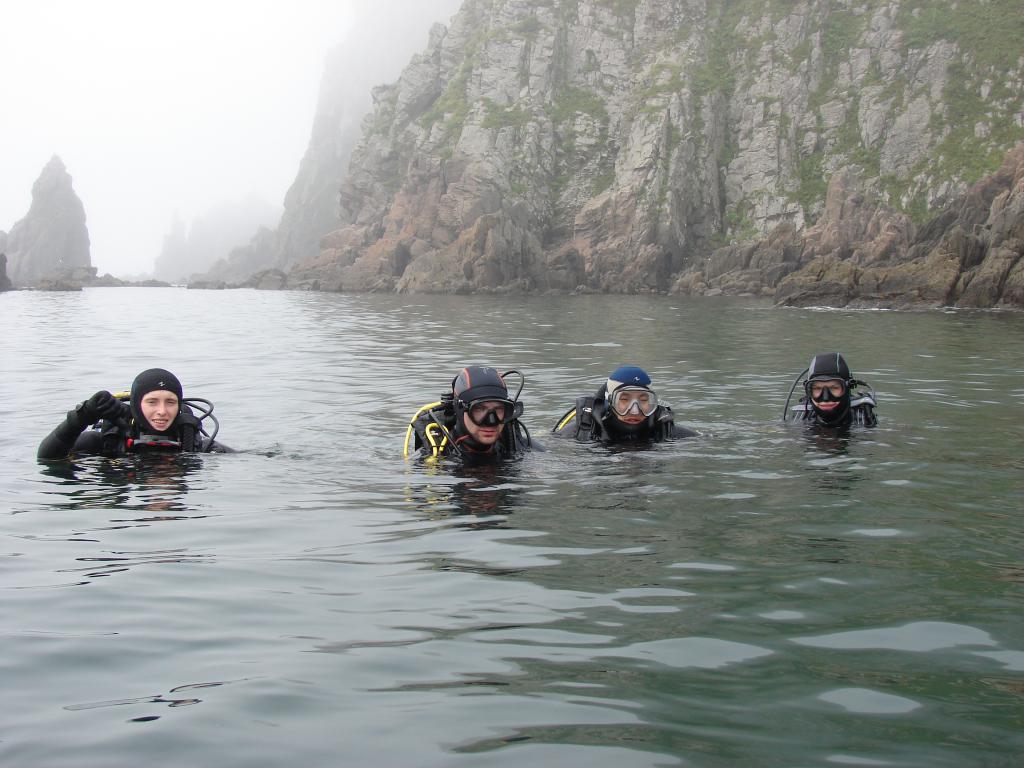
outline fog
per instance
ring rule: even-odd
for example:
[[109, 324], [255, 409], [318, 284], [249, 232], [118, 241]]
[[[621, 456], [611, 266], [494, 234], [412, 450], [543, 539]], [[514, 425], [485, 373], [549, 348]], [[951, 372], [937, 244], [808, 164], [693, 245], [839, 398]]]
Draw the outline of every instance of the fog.
[[174, 220], [193, 221], [222, 203], [257, 198], [279, 207], [308, 144], [326, 52], [348, 38], [359, 40], [357, 19], [393, 17], [398, 38], [383, 44], [396, 55], [370, 69], [383, 81], [397, 77], [412, 51], [425, 48], [431, 22], [448, 21], [459, 0], [308, 0], [298, 3], [181, 0], [169, 5], [111, 0], [96, 4], [69, 0], [37, 0], [6, 5], [0, 57], [0, 229], [6, 231], [29, 210], [32, 184], [52, 155], [60, 155], [86, 208], [93, 267], [120, 276], [149, 273]]

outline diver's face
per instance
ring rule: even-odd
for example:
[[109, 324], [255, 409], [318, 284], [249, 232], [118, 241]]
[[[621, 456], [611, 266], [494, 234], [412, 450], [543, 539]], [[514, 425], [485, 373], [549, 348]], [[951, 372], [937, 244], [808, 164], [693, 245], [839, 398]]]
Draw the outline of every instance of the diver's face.
[[179, 411], [179, 400], [175, 393], [165, 390], [155, 390], [144, 395], [140, 404], [141, 413], [146, 420], [156, 431], [163, 432], [170, 428]]
[[609, 398], [613, 416], [626, 425], [635, 425], [643, 423], [653, 413], [657, 406], [657, 398], [654, 392], [641, 387], [624, 387], [615, 390]]
[[830, 412], [840, 407], [842, 398], [845, 393], [845, 383], [839, 379], [829, 379], [809, 382], [808, 388], [814, 407], [823, 412]]
[[[481, 444], [489, 446], [493, 445], [499, 438], [503, 430], [505, 425], [500, 423], [496, 425], [479, 425], [473, 422], [469, 417], [469, 412], [463, 412], [462, 418], [464, 430], [476, 441]], [[506, 407], [501, 403], [497, 402], [493, 404], [495, 409]]]

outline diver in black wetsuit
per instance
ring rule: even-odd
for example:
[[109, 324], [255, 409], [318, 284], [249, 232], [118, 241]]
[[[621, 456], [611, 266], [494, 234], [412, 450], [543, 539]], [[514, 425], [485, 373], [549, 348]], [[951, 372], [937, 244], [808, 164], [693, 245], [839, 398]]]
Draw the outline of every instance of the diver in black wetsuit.
[[[181, 383], [175, 375], [163, 369], [147, 369], [134, 379], [127, 403], [105, 390], [99, 391], [67, 413], [66, 419], [41, 442], [37, 454], [39, 459], [64, 459], [74, 454], [90, 454], [111, 457], [146, 451], [177, 452], [229, 452], [228, 448], [214, 441], [220, 425], [212, 414], [213, 404], [198, 397], [184, 400]], [[216, 425], [212, 435], [207, 435], [201, 424], [208, 417]], [[203, 416], [195, 417], [192, 407], [200, 411]]]
[[651, 378], [640, 367], [626, 365], [616, 368], [595, 395], [577, 398], [575, 407], [564, 414], [552, 430], [556, 435], [573, 437], [578, 440], [617, 443], [636, 441], [658, 442], [675, 438], [695, 436], [697, 432], [675, 424], [671, 407], [658, 402], [657, 395], [651, 387]]
[[[815, 355], [807, 369], [798, 376], [791, 389], [783, 416], [784, 420], [789, 416], [794, 419], [818, 426], [842, 428], [856, 424], [870, 427], [878, 424], [874, 410], [876, 404], [873, 388], [865, 382], [855, 379], [842, 355], [836, 352]], [[804, 394], [799, 403], [790, 410], [789, 403], [794, 390], [802, 381]], [[859, 386], [867, 388], [867, 393], [854, 389]]]
[[[407, 429], [404, 453], [408, 457], [411, 448], [428, 457], [457, 456], [468, 462], [491, 462], [513, 457], [536, 447], [521, 419], [524, 405], [518, 399], [525, 380], [519, 371], [511, 370], [501, 374], [492, 367], [470, 366], [463, 369], [453, 381], [451, 392], [443, 395], [440, 401], [423, 406], [414, 416]], [[510, 398], [504, 378], [513, 373], [521, 378], [515, 397]]]

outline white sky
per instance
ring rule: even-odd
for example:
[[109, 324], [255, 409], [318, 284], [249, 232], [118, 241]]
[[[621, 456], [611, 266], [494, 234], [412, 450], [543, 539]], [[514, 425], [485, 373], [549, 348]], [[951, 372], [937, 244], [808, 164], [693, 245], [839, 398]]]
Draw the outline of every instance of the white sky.
[[354, 0], [298, 0], [289, 3], [266, 0], [177, 0], [170, 2], [115, 0], [4, 0], [0, 9], [0, 229], [6, 231], [29, 210], [32, 184], [52, 155], [60, 155], [85, 206], [94, 267], [118, 275], [150, 272], [176, 210], [187, 223], [216, 204], [256, 196], [280, 206], [308, 142], [326, 51], [347, 36]]

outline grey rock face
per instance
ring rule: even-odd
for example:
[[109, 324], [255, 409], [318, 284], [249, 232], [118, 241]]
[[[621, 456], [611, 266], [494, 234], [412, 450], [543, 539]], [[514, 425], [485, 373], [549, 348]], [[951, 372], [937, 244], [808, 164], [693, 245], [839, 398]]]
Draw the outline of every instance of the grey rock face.
[[32, 202], [27, 215], [13, 226], [8, 236], [7, 248], [9, 277], [15, 285], [31, 285], [43, 278], [52, 277], [80, 268], [91, 268], [90, 245], [83, 204], [72, 189], [72, 180], [59, 157], [54, 156], [44, 168], [32, 189]]

